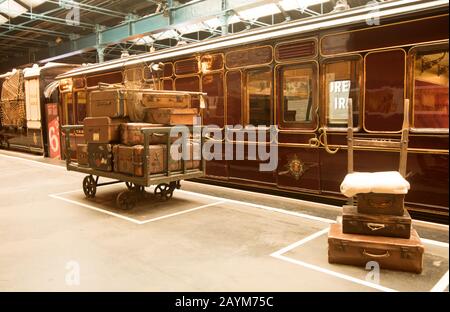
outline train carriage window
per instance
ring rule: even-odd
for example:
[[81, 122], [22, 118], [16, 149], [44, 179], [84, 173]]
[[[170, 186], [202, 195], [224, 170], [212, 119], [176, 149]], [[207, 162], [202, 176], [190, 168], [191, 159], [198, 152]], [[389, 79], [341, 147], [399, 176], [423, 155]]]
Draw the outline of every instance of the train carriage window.
[[247, 114], [247, 124], [258, 126], [270, 126], [271, 124], [272, 91], [272, 70], [268, 68], [266, 69], [261, 69], [248, 71], [247, 76], [247, 93], [248, 107]]
[[122, 72], [114, 72], [110, 73], [107, 73], [93, 76], [89, 77], [86, 78], [87, 86], [90, 87], [97, 87], [99, 83], [114, 84], [120, 84], [124, 81], [123, 80]]
[[207, 74], [202, 76], [202, 91], [207, 93], [208, 101], [208, 108], [205, 112], [204, 119], [205, 124], [211, 124], [216, 125], [220, 127], [224, 127], [224, 103], [223, 80], [223, 73], [213, 73]]
[[84, 91], [74, 92], [74, 97], [77, 114], [77, 120], [78, 124], [82, 124], [83, 121], [87, 114], [86, 107], [87, 107], [86, 102], [86, 92]]
[[344, 128], [347, 126], [348, 114], [348, 103], [350, 98], [352, 100], [353, 110], [353, 123], [357, 128], [359, 124], [359, 114], [360, 98], [361, 94], [360, 89], [360, 81], [361, 59], [354, 59], [350, 60], [333, 60], [324, 64], [324, 79], [325, 83], [324, 88], [325, 92], [324, 97], [326, 105], [326, 122], [329, 128]]
[[[186, 91], [199, 92], [200, 90], [200, 80], [198, 76], [186, 76], [188, 77], [176, 78], [175, 81], [175, 89], [178, 91]], [[200, 101], [197, 99], [193, 99], [192, 103], [192, 107], [195, 108], [199, 108], [200, 106]]]
[[226, 121], [227, 125], [237, 125], [242, 124], [242, 80], [243, 80], [241, 71], [228, 71], [226, 74]]
[[284, 66], [279, 68], [278, 73], [279, 80], [281, 85], [280, 90], [279, 99], [281, 107], [281, 118], [280, 122], [282, 127], [293, 128], [312, 128], [315, 117], [314, 115], [315, 99], [317, 72], [316, 64], [302, 64], [304, 65]]
[[449, 51], [447, 46], [446, 48], [424, 51], [417, 51], [414, 53], [413, 86], [413, 128], [426, 128], [443, 129], [448, 128], [449, 124]]
[[365, 55], [365, 91], [364, 114], [364, 127], [366, 131], [397, 132], [401, 130], [403, 122], [403, 117], [405, 93], [405, 52], [401, 49], [395, 49], [391, 50], [372, 52]]
[[72, 92], [66, 92], [68, 93], [63, 93], [62, 98], [63, 96], [64, 113], [64, 117], [63, 124], [72, 125], [76, 124], [75, 123], [74, 114], [74, 106], [72, 98]]

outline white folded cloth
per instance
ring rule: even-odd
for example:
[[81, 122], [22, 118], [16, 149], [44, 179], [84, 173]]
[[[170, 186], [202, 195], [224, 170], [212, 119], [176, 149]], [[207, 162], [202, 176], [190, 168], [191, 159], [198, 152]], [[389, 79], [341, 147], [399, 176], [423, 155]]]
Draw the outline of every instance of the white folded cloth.
[[377, 193], [400, 194], [407, 194], [410, 187], [409, 183], [398, 171], [386, 171], [382, 172], [356, 172], [347, 174], [340, 186], [341, 193], [348, 197], [352, 197], [359, 193], [371, 193], [369, 192]]

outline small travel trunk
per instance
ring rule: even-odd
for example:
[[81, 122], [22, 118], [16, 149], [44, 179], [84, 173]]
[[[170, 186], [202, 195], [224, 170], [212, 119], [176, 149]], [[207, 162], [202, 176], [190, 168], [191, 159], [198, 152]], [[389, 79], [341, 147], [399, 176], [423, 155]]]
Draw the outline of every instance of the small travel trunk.
[[418, 273], [422, 273], [424, 248], [416, 231], [412, 229], [410, 239], [381, 237], [379, 236], [371, 236], [352, 234], [345, 234], [343, 233], [341, 224], [331, 224], [328, 236], [328, 259], [329, 263], [352, 265], [364, 267], [370, 261], [376, 261], [379, 265], [381, 269], [388, 269]]
[[[121, 126], [121, 143], [127, 145], [144, 145], [144, 135], [140, 130], [144, 128], [159, 127], [163, 127], [163, 124], [139, 123], [123, 123]], [[154, 134], [149, 136], [150, 141], [149, 144], [167, 144], [167, 135]]]
[[183, 95], [177, 94], [145, 94], [144, 92], [142, 101], [144, 106], [148, 108], [187, 108], [190, 106], [191, 98], [188, 94]]
[[194, 108], [155, 108], [153, 109], [148, 109], [146, 113], [146, 117], [145, 121], [147, 122], [168, 125], [194, 125], [194, 120], [198, 115], [198, 109]]
[[84, 119], [84, 133], [85, 141], [89, 143], [112, 143], [120, 141], [120, 124], [125, 121], [122, 119], [112, 119], [109, 117], [88, 117]]
[[[128, 174], [136, 176], [144, 176], [144, 146], [140, 145], [131, 146], [121, 145], [117, 145], [113, 147], [114, 161], [114, 171], [116, 172]], [[166, 168], [167, 155], [166, 151], [167, 149], [165, 145], [149, 145], [149, 149], [148, 170], [150, 174], [156, 174], [165, 172]], [[175, 171], [180, 170], [181, 166], [180, 161], [172, 161], [170, 163], [170, 170]]]
[[343, 209], [342, 223], [343, 227], [343, 233], [350, 234], [373, 235], [390, 237], [409, 238], [411, 233], [411, 217], [405, 208], [403, 216], [397, 216], [379, 215], [358, 213], [356, 206], [344, 206]]
[[113, 171], [113, 163], [112, 146], [111, 144], [95, 143], [88, 143], [88, 148], [89, 166], [93, 169], [97, 169], [105, 171]]
[[117, 88], [103, 88], [103, 89], [92, 91], [90, 95], [90, 117], [103, 117], [105, 116], [113, 118], [122, 118], [129, 117], [131, 121], [142, 122], [145, 114], [144, 110], [145, 108], [142, 104], [142, 92], [135, 92]]
[[88, 149], [88, 148], [87, 144], [78, 144], [77, 147], [76, 152], [77, 150], [77, 159], [78, 165], [83, 166], [89, 166]]
[[404, 194], [394, 194], [372, 193], [361, 193], [357, 195], [357, 205], [359, 213], [374, 214], [395, 215], [399, 216], [403, 216], [404, 212]]

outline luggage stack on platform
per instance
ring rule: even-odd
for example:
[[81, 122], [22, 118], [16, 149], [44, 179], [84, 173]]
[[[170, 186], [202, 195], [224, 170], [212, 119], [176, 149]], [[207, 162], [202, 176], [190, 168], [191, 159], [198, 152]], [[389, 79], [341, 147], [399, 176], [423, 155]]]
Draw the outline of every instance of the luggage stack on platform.
[[[328, 259], [330, 263], [345, 264], [365, 267], [369, 261], [376, 261], [380, 268], [420, 273], [422, 272], [424, 247], [417, 233], [411, 226], [412, 220], [404, 205], [404, 199], [410, 187], [409, 182], [405, 179], [408, 136], [408, 121], [409, 103], [406, 99], [402, 134], [400, 140], [357, 139], [353, 137], [353, 123], [351, 101], [349, 105], [348, 150], [348, 173], [341, 185], [341, 193], [350, 199], [350, 204], [343, 207], [342, 222], [331, 225], [328, 237]], [[400, 166], [399, 171], [365, 172], [353, 172], [353, 149], [358, 146], [396, 147], [400, 149]], [[356, 205], [352, 204], [355, 197], [357, 201]]]
[[[86, 144], [78, 144], [77, 149], [78, 164], [99, 170], [110, 171], [136, 176], [144, 176], [143, 166], [144, 160], [144, 136], [141, 130], [145, 128], [154, 128], [181, 125], [191, 126], [199, 115], [198, 109], [191, 107], [191, 95], [187, 93], [160, 91], [148, 91], [111, 87], [105, 87], [91, 93], [90, 104], [90, 117], [85, 118], [83, 123], [84, 136]], [[182, 170], [182, 164], [180, 160], [175, 161], [168, 156], [167, 150], [168, 134], [155, 134], [150, 137], [149, 143], [148, 174], [155, 174], [161, 173], [165, 170], [167, 160], [169, 164], [169, 171]], [[191, 158], [185, 162], [186, 169], [199, 168], [200, 160], [195, 161]], [[188, 145], [192, 155], [194, 150], [198, 150], [198, 145], [189, 140]], [[177, 138], [170, 138], [171, 143], [175, 142]]]
[[[95, 198], [97, 186], [104, 186], [116, 183], [125, 183], [128, 189], [118, 194], [116, 202], [121, 209], [131, 209], [139, 199], [148, 197], [144, 187], [155, 185], [154, 196], [164, 200], [170, 199], [175, 189], [180, 187], [180, 180], [203, 177], [205, 173], [205, 161], [202, 156], [203, 137], [193, 139], [193, 126], [202, 128], [199, 109], [205, 107], [205, 93], [198, 92], [166, 91], [143, 89], [134, 89], [113, 85], [101, 85], [98, 90], [91, 92], [88, 108], [88, 117], [84, 118], [83, 125], [66, 125], [62, 127], [65, 137], [65, 150], [67, 170], [81, 172], [87, 174], [83, 181], [83, 190], [87, 198]], [[71, 132], [80, 130], [84, 132], [84, 143], [76, 145], [77, 162], [73, 164], [71, 144]], [[114, 181], [99, 183], [99, 177], [113, 179]], [[198, 103], [199, 108], [194, 108], [192, 103]], [[171, 130], [175, 130], [175, 136], [171, 135]], [[178, 140], [184, 135], [184, 140]], [[176, 151], [177, 157], [172, 157]], [[174, 126], [188, 126], [176, 128]]]

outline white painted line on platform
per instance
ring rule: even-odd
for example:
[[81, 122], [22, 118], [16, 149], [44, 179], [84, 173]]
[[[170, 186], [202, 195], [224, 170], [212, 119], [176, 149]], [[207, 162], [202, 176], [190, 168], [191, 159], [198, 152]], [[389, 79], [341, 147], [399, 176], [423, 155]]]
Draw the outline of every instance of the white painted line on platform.
[[[203, 205], [171, 214], [161, 216], [146, 220], [139, 220], [106, 210], [84, 203], [79, 202], [75, 200], [68, 199], [60, 196], [58, 196], [64, 193], [60, 193], [58, 194], [52, 194], [48, 196], [57, 199], [93, 210], [102, 213], [122, 219], [131, 222], [135, 224], [140, 225], [165, 219], [187, 213], [191, 212], [205, 208], [225, 203], [225, 201], [220, 201], [208, 204]], [[69, 193], [68, 191], [63, 194]]]
[[438, 282], [430, 291], [433, 292], [443, 292], [449, 285], [449, 271], [447, 271]]
[[70, 203], [86, 208], [102, 213], [112, 216], [131, 222], [135, 224], [139, 224], [140, 221], [135, 219], [131, 218], [112, 212], [95, 207], [88, 204], [78, 202], [78, 201], [73, 200], [58, 196], [59, 195], [49, 195], [50, 197], [64, 201]]
[[144, 224], [168, 218], [179, 215], [195, 211], [201, 209], [225, 203], [225, 201], [221, 201], [213, 203], [203, 205], [198, 207], [186, 210], [181, 211], [179, 212], [166, 215], [143, 221], [140, 222], [140, 224]]
[[279, 250], [271, 254], [272, 257], [276, 257], [286, 253], [287, 252], [306, 243], [307, 242], [312, 240], [328, 232], [330, 228], [326, 228], [311, 235], [301, 240]]
[[302, 213], [272, 207], [259, 204], [257, 204], [241, 201], [229, 199], [208, 195], [182, 190], [178, 191], [188, 194], [202, 197], [217, 200], [224, 200], [228, 203], [233, 203], [233, 204], [250, 206], [256, 208], [284, 214], [312, 220], [326, 223], [331, 224], [336, 222], [336, 221], [329, 219], [310, 215]]
[[316, 271], [330, 275], [358, 284], [386, 292], [398, 292], [396, 290], [376, 284], [347, 275], [330, 270], [314, 265], [298, 260], [293, 259], [285, 256], [279, 255], [273, 255], [272, 257], [302, 266]]
[[50, 164], [34, 160], [20, 157], [15, 156], [7, 155], [0, 153], [0, 156], [7, 158], [18, 160], [26, 161], [43, 166], [53, 168], [63, 169], [66, 170], [66, 167], [64, 166], [59, 166], [54, 164]]
[[[251, 191], [242, 190], [233, 188], [232, 191], [251, 195], [255, 196], [256, 195], [261, 195], [261, 196], [277, 200], [282, 200], [291, 201], [296, 203], [303, 204], [314, 207], [326, 208], [330, 208], [335, 210], [338, 209], [342, 209], [342, 206], [338, 206], [320, 203], [300, 199], [285, 197], [269, 194], [251, 192]], [[231, 189], [223, 186], [214, 185], [210, 185], [215, 188], [222, 189], [229, 191]], [[190, 183], [194, 183], [198, 184], [199, 183], [193, 182], [188, 182]], [[313, 195], [315, 194], [310, 194]]]
[[421, 241], [426, 244], [433, 245], [446, 248], [449, 248], [449, 244], [445, 242], [438, 241], [424, 238], [421, 238]]
[[449, 225], [437, 223], [429, 222], [430, 221], [416, 220], [412, 220], [413, 224], [420, 225], [430, 226], [435, 227], [441, 227], [447, 230], [449, 230]]

